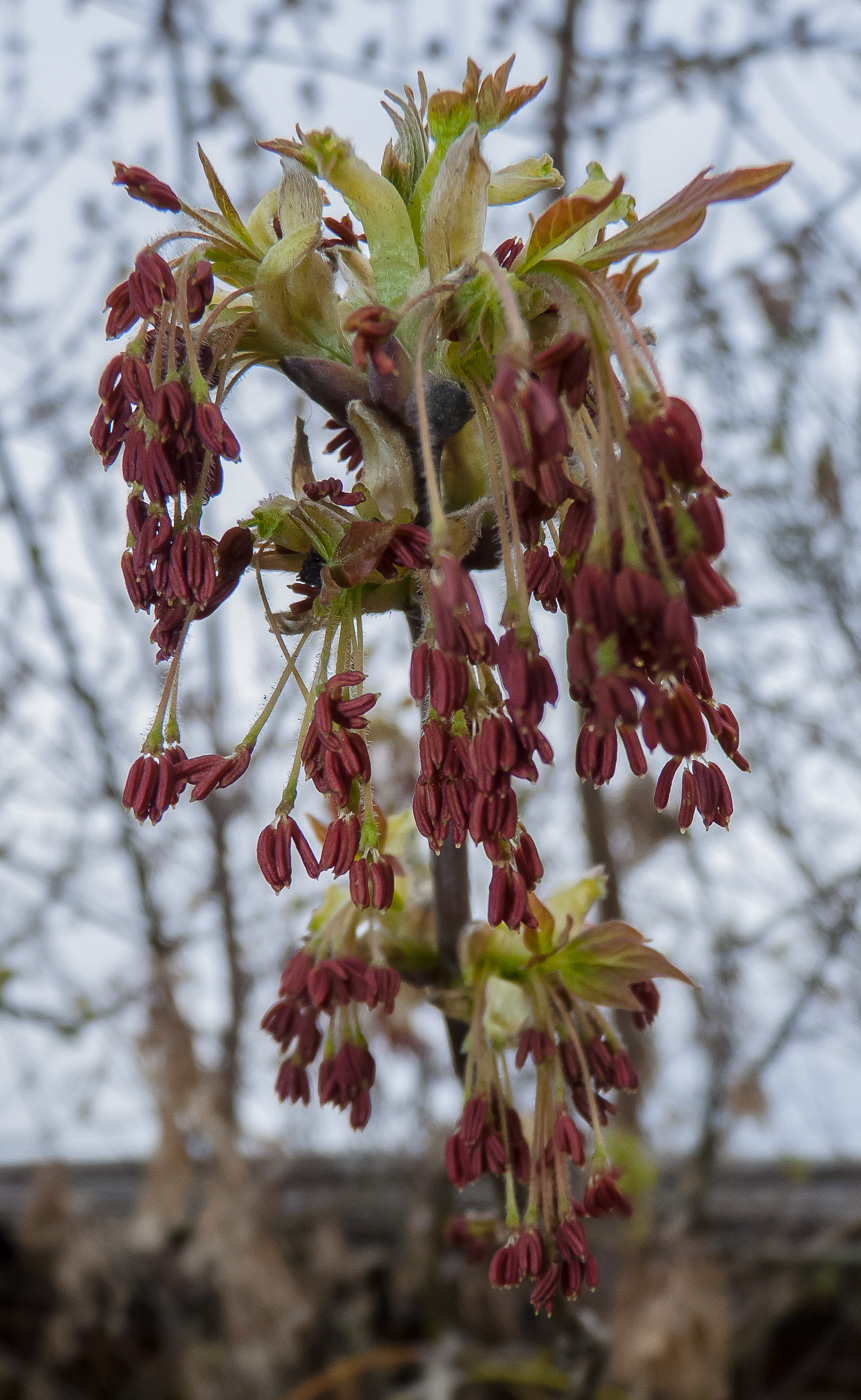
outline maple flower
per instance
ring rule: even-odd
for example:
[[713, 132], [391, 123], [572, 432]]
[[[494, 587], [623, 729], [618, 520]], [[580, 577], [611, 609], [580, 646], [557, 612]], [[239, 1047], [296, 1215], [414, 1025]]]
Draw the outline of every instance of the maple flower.
[[[485, 76], [470, 59], [461, 90], [386, 95], [395, 133], [377, 172], [330, 128], [260, 143], [280, 161], [280, 178], [243, 217], [202, 150], [199, 154], [216, 210], [191, 208], [151, 172], [117, 163], [115, 180], [135, 198], [180, 216], [179, 227], [147, 244], [107, 301], [107, 338], [129, 337], [102, 373], [91, 439], [106, 468], [117, 462], [129, 496], [121, 572], [133, 608], [150, 615], [156, 658], [169, 664], [156, 715], [123, 794], [136, 819], [158, 822], [186, 791], [197, 802], [240, 781], [287, 684], [297, 683], [305, 704], [277, 811], [258, 839], [258, 865], [276, 892], [291, 885], [297, 856], [308, 878], [334, 878], [264, 1020], [281, 1053], [276, 1090], [282, 1099], [308, 1102], [318, 1055], [317, 1095], [365, 1127], [375, 1071], [366, 1036], [375, 1017], [391, 1013], [404, 975], [469, 1030], [463, 1115], [446, 1148], [447, 1170], [458, 1187], [488, 1172], [504, 1180], [508, 1215], [490, 1266], [491, 1282], [508, 1288], [530, 1278], [537, 1311], [598, 1281], [581, 1218], [629, 1207], [601, 1137], [616, 1095], [636, 1089], [635, 1067], [600, 1007], [626, 1009], [642, 1029], [659, 1010], [654, 978], [687, 979], [627, 924], [585, 925], [601, 883], [595, 875], [543, 903], [541, 851], [521, 818], [521, 794], [555, 758], [542, 726], [564, 691], [580, 715], [574, 767], [583, 782], [611, 782], [621, 753], [638, 779], [648, 774], [647, 752], [663, 751], [654, 802], [666, 808], [679, 774], [679, 825], [728, 826], [734, 805], [722, 759], [746, 772], [736, 716], [713, 692], [699, 631], [705, 619], [738, 600], [720, 565], [726, 541], [721, 499], [694, 409], [667, 390], [637, 317], [652, 260], [695, 235], [711, 204], [756, 196], [784, 175], [786, 164], [697, 176], [656, 211], [638, 218], [632, 194], [593, 163], [582, 186], [558, 196], [530, 223], [522, 217], [494, 253], [483, 247], [488, 210], [562, 187], [548, 154], [493, 171], [483, 143], [541, 91], [543, 83], [508, 87], [513, 58]], [[250, 566], [285, 665], [271, 695], [231, 754], [185, 755], [176, 698], [185, 639], [227, 601]], [[282, 373], [323, 410], [351, 484], [315, 469], [303, 423], [297, 421], [288, 491], [259, 503], [218, 540], [203, 528], [207, 506], [241, 456], [227, 400], [235, 382], [256, 368]], [[363, 624], [373, 614], [410, 628], [409, 690], [422, 712], [411, 817], [380, 812], [374, 786], [374, 704]], [[434, 852], [472, 842], [487, 858], [487, 921], [473, 926], [458, 971], [422, 942], [411, 914], [407, 826]], [[530, 1137], [509, 1095], [506, 1055], [516, 1071], [531, 1060], [537, 1091]], [[537, 609], [565, 630], [565, 675], [559, 678], [538, 643]], [[485, 611], [474, 576], [498, 569], [505, 599], [498, 615]], [[329, 810], [300, 827], [294, 814], [304, 776]], [[276, 573], [289, 577], [296, 601], [275, 612], [263, 581]], [[333, 194], [350, 212], [322, 217]], [[571, 1171], [588, 1173], [579, 1198]]]

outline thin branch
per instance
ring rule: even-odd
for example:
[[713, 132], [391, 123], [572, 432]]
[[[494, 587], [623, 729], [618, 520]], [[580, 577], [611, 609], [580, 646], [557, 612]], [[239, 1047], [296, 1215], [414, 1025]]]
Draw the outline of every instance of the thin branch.
[[550, 108], [548, 127], [550, 148], [556, 167], [565, 179], [568, 167], [568, 148], [570, 136], [570, 113], [575, 99], [577, 63], [579, 58], [579, 51], [577, 39], [577, 25], [583, 0], [565, 0], [563, 14], [558, 28], [554, 34], [558, 52], [558, 62], [555, 89]]
[[171, 945], [165, 931], [162, 915], [154, 896], [148, 858], [140, 847], [130, 819], [122, 805], [122, 791], [110, 743], [109, 724], [98, 698], [87, 682], [79, 659], [77, 647], [60, 601], [59, 592], [47, 564], [36, 524], [21, 492], [0, 424], [0, 479], [5, 493], [8, 510], [20, 538], [35, 586], [62, 659], [67, 687], [82, 710], [92, 737], [101, 775], [101, 791], [117, 812], [121, 847], [131, 867], [142, 913], [147, 944], [154, 955], [162, 958], [170, 951]]

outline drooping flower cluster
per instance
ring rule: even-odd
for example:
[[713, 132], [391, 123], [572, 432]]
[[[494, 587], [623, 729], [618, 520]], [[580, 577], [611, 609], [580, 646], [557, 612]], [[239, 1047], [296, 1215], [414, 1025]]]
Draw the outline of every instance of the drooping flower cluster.
[[[359, 1024], [358, 1007], [362, 1005], [391, 1012], [400, 984], [400, 975], [390, 967], [371, 965], [355, 954], [315, 959], [309, 951], [298, 951], [286, 966], [279, 989], [279, 999], [263, 1017], [262, 1028], [272, 1035], [283, 1055], [275, 1087], [280, 1100], [310, 1102], [309, 1068], [323, 1045], [324, 1053], [318, 1069], [318, 1092], [321, 1105], [330, 1103], [341, 1110], [350, 1109], [350, 1125], [357, 1130], [366, 1127], [371, 1111], [370, 1090], [375, 1080], [375, 1063]], [[317, 1022], [321, 1014], [329, 1018], [325, 1038]]]
[[[651, 215], [637, 219], [632, 198], [593, 164], [583, 187], [550, 203], [524, 240], [513, 234], [491, 254], [482, 248], [487, 210], [562, 184], [549, 155], [491, 172], [481, 144], [542, 87], [506, 88], [511, 62], [484, 78], [470, 61], [462, 91], [392, 97], [396, 135], [377, 174], [329, 129], [263, 144], [281, 157], [282, 177], [244, 221], [201, 152], [217, 211], [191, 209], [147, 170], [117, 165], [116, 180], [134, 197], [187, 221], [148, 246], [107, 301], [107, 336], [133, 335], [104, 371], [91, 439], [108, 467], [120, 456], [129, 492], [123, 574], [134, 607], [152, 614], [156, 659], [170, 661], [156, 720], [128, 777], [123, 800], [139, 820], [159, 821], [187, 787], [195, 801], [240, 779], [286, 684], [295, 678], [307, 703], [279, 808], [258, 839], [258, 865], [274, 891], [290, 887], [296, 855], [312, 880], [325, 870], [347, 883], [345, 901], [289, 966], [266, 1024], [284, 1053], [278, 1093], [308, 1102], [308, 1070], [322, 1044], [319, 1015], [330, 1017], [317, 1090], [364, 1126], [375, 1068], [358, 1021], [358, 1006], [390, 1006], [410, 959], [391, 942], [403, 902], [400, 861], [386, 846], [386, 817], [375, 807], [363, 619], [370, 613], [402, 614], [412, 640], [409, 688], [422, 713], [413, 820], [432, 851], [474, 842], [489, 860], [486, 933], [508, 972], [463, 968], [471, 1042], [464, 1116], [449, 1146], [449, 1171], [458, 1185], [490, 1170], [509, 1182], [511, 1241], [495, 1256], [490, 1275], [499, 1284], [534, 1277], [537, 1308], [595, 1279], [580, 1217], [625, 1207], [599, 1138], [608, 1089], [635, 1088], [633, 1066], [595, 1007], [623, 1006], [650, 1020], [658, 1002], [632, 929], [607, 964], [624, 970], [607, 989], [605, 947], [554, 923], [535, 893], [544, 872], [536, 842], [521, 820], [517, 791], [554, 758], [541, 724], [561, 688], [534, 631], [535, 605], [566, 620], [568, 692], [580, 710], [576, 773], [599, 786], [614, 776], [620, 741], [635, 776], [647, 774], [646, 749], [665, 752], [654, 800], [663, 809], [681, 770], [679, 824], [728, 825], [733, 803], [723, 767], [705, 756], [710, 737], [737, 768], [746, 769], [733, 712], [713, 697], [697, 622], [736, 601], [716, 563], [725, 545], [720, 488], [705, 470], [700, 426], [688, 404], [667, 395], [636, 317], [646, 254], [674, 248], [698, 230], [710, 203], [755, 195], [780, 177], [786, 166], [701, 176]], [[222, 605], [251, 563], [286, 665], [272, 696], [232, 754], [188, 757], [181, 747], [176, 692], [187, 631]], [[238, 377], [257, 364], [279, 369], [324, 411], [335, 436], [329, 444], [353, 479], [315, 475], [303, 424], [297, 423], [290, 494], [267, 499], [217, 541], [202, 530], [203, 510], [240, 454], [223, 405]], [[539, 1088], [531, 1143], [527, 1141], [498, 1062], [512, 1033], [491, 1053], [485, 1026], [490, 980], [516, 989], [524, 1004], [516, 1059], [532, 1059]], [[303, 772], [330, 807], [318, 856], [293, 815]], [[593, 1168], [581, 1203], [570, 1194], [566, 1172], [587, 1150], [572, 1114], [587, 1118], [594, 1133]], [[499, 568], [506, 596], [499, 624], [485, 617], [473, 574]], [[275, 613], [263, 582], [272, 571], [293, 577], [294, 602]], [[342, 198], [350, 213], [323, 219], [323, 183]], [[316, 659], [303, 680], [299, 655], [316, 640]], [[514, 1181], [528, 1182], [529, 1200], [522, 1221]], [[575, 979], [567, 948], [581, 956]]]
[[[639, 1081], [635, 1065], [595, 1003], [634, 1011], [641, 1029], [654, 1020], [659, 1002], [654, 976], [686, 978], [628, 926], [617, 922], [589, 929], [582, 920], [592, 900], [602, 893], [602, 882], [593, 875], [551, 897], [546, 907], [533, 896], [534, 926], [517, 935], [485, 927], [473, 930], [463, 959], [471, 998], [464, 1108], [456, 1130], [447, 1142], [446, 1163], [451, 1182], [460, 1189], [488, 1173], [504, 1179], [506, 1206], [505, 1237], [490, 1260], [489, 1275], [494, 1286], [511, 1287], [531, 1279], [534, 1309], [551, 1313], [557, 1293], [570, 1300], [598, 1280], [583, 1221], [603, 1215], [630, 1216], [633, 1205], [617, 1185], [619, 1173], [608, 1161], [602, 1130], [617, 1109], [607, 1093], [636, 1091]], [[530, 1140], [526, 1140], [512, 1094], [505, 1054], [512, 1047], [517, 1071], [532, 1061], [535, 1085]], [[581, 1196], [572, 1185], [572, 1168], [585, 1170]], [[474, 1250], [467, 1217], [462, 1225]], [[525, 1199], [518, 1197], [517, 1182], [527, 1189]], [[493, 1243], [493, 1235], [483, 1235], [485, 1250]], [[580, 1124], [585, 1124], [591, 1138], [591, 1148]]]

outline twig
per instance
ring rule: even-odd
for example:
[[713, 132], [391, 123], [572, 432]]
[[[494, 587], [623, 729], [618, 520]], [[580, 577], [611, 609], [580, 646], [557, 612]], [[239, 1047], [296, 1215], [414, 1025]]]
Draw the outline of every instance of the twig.
[[312, 1400], [334, 1387], [343, 1384], [371, 1371], [389, 1367], [415, 1364], [420, 1361], [425, 1348], [419, 1343], [412, 1342], [379, 1346], [353, 1356], [340, 1359], [299, 1384], [285, 1395], [284, 1400]]

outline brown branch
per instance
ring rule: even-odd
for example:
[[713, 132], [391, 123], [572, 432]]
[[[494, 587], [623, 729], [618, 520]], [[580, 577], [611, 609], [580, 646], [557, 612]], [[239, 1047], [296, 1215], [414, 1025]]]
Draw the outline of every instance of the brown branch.
[[229, 1013], [221, 1035], [221, 1056], [218, 1071], [220, 1083], [220, 1107], [226, 1121], [235, 1127], [237, 1120], [237, 1101], [241, 1083], [241, 1042], [251, 980], [245, 967], [233, 886], [228, 859], [229, 843], [228, 834], [232, 819], [231, 805], [217, 799], [207, 807], [212, 843], [213, 869], [210, 889], [217, 902], [220, 916], [220, 930], [227, 972]]
[[148, 858], [139, 845], [133, 826], [122, 805], [122, 791], [110, 743], [108, 722], [98, 698], [86, 681], [74, 639], [60, 601], [59, 591], [46, 563], [36, 524], [19, 488], [17, 476], [0, 427], [0, 475], [10, 516], [19, 534], [34, 583], [63, 662], [66, 685], [82, 710], [92, 737], [101, 773], [101, 791], [118, 813], [120, 845], [131, 867], [143, 917], [146, 940], [152, 955], [163, 960], [172, 946], [165, 932], [162, 915], [154, 896]]
[[410, 1342], [384, 1345], [379, 1346], [354, 1356], [339, 1359], [320, 1372], [306, 1379], [287, 1393], [283, 1400], [313, 1400], [333, 1387], [341, 1385], [371, 1371], [393, 1366], [414, 1365], [420, 1360], [424, 1349], [421, 1343]]
[[827, 968], [840, 951], [844, 942], [856, 929], [856, 901], [852, 900], [844, 911], [840, 919], [828, 929], [825, 935], [825, 944], [815, 966], [803, 980], [793, 1000], [764, 1048], [750, 1063], [742, 1075], [743, 1079], [758, 1080], [764, 1072], [778, 1057], [790, 1042], [806, 1009], [822, 988]]
[[[460, 935], [471, 917], [467, 844], [457, 847], [449, 833], [440, 852], [431, 856], [431, 869], [434, 897], [434, 916], [439, 964], [448, 981], [455, 984], [462, 977], [458, 951]], [[463, 1081], [466, 1065], [466, 1057], [463, 1047], [468, 1028], [467, 1022], [446, 1018], [446, 1025], [454, 1068], [459, 1078]]]
[[549, 112], [548, 133], [551, 153], [558, 171], [565, 177], [568, 165], [567, 156], [570, 133], [569, 115], [574, 99], [578, 56], [577, 25], [583, 0], [565, 0], [563, 12], [559, 26], [554, 35], [558, 51], [558, 63], [555, 90]]

